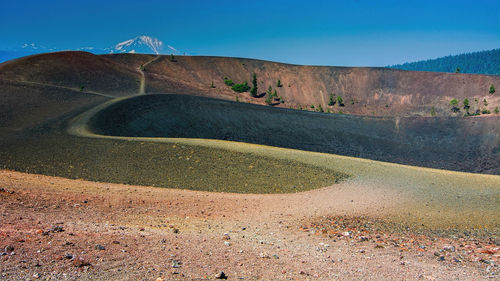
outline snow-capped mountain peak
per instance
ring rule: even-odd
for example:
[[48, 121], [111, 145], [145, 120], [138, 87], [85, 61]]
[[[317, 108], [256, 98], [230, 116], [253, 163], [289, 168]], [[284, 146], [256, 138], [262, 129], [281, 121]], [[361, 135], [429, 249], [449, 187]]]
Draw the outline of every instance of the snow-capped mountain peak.
[[164, 46], [163, 42], [155, 38], [150, 37], [148, 36], [142, 35], [119, 43], [115, 45], [111, 52], [112, 53], [150, 53], [159, 54], [163, 53], [163, 46]]
[[186, 54], [186, 52], [182, 52], [170, 45], [164, 43], [158, 39], [144, 35], [140, 35], [132, 39], [126, 40], [117, 44], [112, 47], [107, 48], [87, 46], [85, 47], [71, 48], [49, 47], [35, 43], [26, 43], [20, 46], [10, 49], [4, 50], [0, 50], [0, 63], [4, 61], [28, 55], [50, 52], [69, 50], [85, 51], [97, 54], [129, 53], [160, 54], [164, 55], [173, 54], [177, 55]]

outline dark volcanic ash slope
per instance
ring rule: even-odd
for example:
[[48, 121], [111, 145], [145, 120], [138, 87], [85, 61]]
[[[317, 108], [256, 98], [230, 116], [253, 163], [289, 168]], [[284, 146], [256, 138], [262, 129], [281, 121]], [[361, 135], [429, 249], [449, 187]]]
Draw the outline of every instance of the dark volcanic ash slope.
[[440, 118], [406, 117], [397, 118], [383, 117], [367, 117], [308, 112], [286, 109], [280, 109], [213, 99], [183, 95], [148, 95], [129, 99], [116, 103], [96, 115], [91, 121], [91, 127], [94, 132], [107, 135], [142, 137], [174, 137], [220, 139], [246, 142], [359, 157], [398, 163], [454, 170], [488, 173], [500, 173], [500, 128], [498, 118], [460, 118], [444, 117]]
[[0, 79], [0, 139], [7, 136], [9, 133], [20, 132], [26, 129], [43, 126], [53, 122], [63, 116], [74, 115], [76, 112], [84, 110], [103, 102], [107, 101], [109, 98], [97, 95], [90, 94], [70, 89], [18, 82], [16, 81], [8, 81]]

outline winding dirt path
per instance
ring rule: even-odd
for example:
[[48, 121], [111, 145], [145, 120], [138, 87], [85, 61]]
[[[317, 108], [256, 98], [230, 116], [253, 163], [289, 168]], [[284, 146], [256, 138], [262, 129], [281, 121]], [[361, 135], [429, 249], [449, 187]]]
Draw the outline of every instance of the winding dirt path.
[[145, 93], [146, 83], [146, 79], [145, 74], [143, 69], [145, 69], [147, 65], [148, 65], [157, 60], [162, 56], [160, 55], [156, 56], [156, 57], [142, 65], [137, 68], [137, 70], [140, 74], [141, 75], [140, 80], [139, 94], [143, 94]]

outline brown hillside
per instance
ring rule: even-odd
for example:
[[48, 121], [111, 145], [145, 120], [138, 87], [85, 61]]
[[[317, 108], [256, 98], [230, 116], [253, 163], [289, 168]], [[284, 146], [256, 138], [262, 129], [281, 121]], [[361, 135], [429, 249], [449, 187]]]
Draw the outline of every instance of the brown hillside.
[[[0, 64], [0, 78], [6, 80], [27, 81], [68, 87], [79, 89], [82, 85], [86, 90], [114, 96], [137, 94], [141, 86], [141, 79], [144, 83], [145, 93], [176, 93], [206, 96], [261, 104], [265, 104], [265, 93], [269, 86], [277, 90], [277, 94], [284, 99], [284, 103], [275, 102], [274, 106], [299, 108], [312, 110], [311, 105], [317, 108], [320, 104], [325, 111], [362, 115], [389, 116], [430, 116], [433, 106], [438, 116], [463, 116], [465, 110], [455, 114], [450, 111], [449, 101], [455, 97], [460, 103], [467, 97], [471, 102], [471, 113], [478, 109], [489, 109], [492, 113], [496, 106], [500, 106], [500, 99], [497, 92], [493, 96], [487, 92], [491, 84], [500, 87], [500, 76], [405, 71], [384, 68], [308, 66], [293, 65], [259, 60], [238, 58], [183, 56], [176, 56], [173, 62], [169, 56], [161, 56], [138, 54], [121, 54], [97, 56], [86, 52], [60, 52], [25, 57]], [[227, 77], [237, 83], [246, 81], [250, 84], [253, 71], [257, 74], [260, 98], [251, 98], [249, 93], [237, 93], [224, 83], [223, 78]], [[330, 94], [343, 97], [344, 106], [328, 106]], [[279, 78], [283, 87], [276, 87]], [[143, 65], [144, 80], [140, 69]], [[215, 88], [209, 87], [213, 81]], [[489, 105], [484, 105], [484, 98]]]
[[[490, 111], [500, 104], [500, 99], [495, 95], [490, 95], [488, 91], [490, 84], [500, 85], [500, 77], [496, 76], [406, 71], [382, 68], [352, 67], [300, 66], [251, 59], [212, 57], [175, 57], [175, 61], [171, 61], [169, 56], [164, 56], [150, 65], [146, 70], [151, 80], [147, 91], [155, 93], [175, 92], [179, 85], [192, 87], [192, 92], [210, 96], [230, 96], [255, 103], [264, 104], [264, 98], [251, 99], [248, 93], [237, 94], [224, 84], [223, 78], [227, 77], [237, 84], [246, 81], [250, 84], [252, 72], [257, 73], [259, 93], [265, 93], [269, 86], [277, 90], [278, 95], [284, 98], [285, 102], [281, 107], [308, 107], [321, 104], [324, 110], [341, 111], [345, 113], [369, 115], [429, 116], [433, 106], [439, 116], [451, 116], [449, 101], [454, 97], [461, 102], [465, 97], [470, 99], [472, 109], [485, 108], [483, 101], [486, 97]], [[330, 93], [343, 98], [345, 106], [327, 107]], [[275, 87], [279, 78], [283, 86]], [[217, 88], [211, 90], [210, 85], [212, 81]]]
[[85, 90], [89, 90], [117, 96], [137, 93], [139, 86], [140, 76], [138, 72], [115, 62], [103, 56], [97, 56], [93, 54], [85, 52], [56, 52], [25, 57], [0, 64], [0, 78], [6, 80], [27, 81], [69, 87], [80, 89], [82, 85]]
[[104, 55], [100, 56], [103, 57], [130, 68], [134, 70], [145, 64], [156, 57], [156, 55], [148, 54], [132, 54], [134, 55], [128, 54], [110, 54], [108, 55]]

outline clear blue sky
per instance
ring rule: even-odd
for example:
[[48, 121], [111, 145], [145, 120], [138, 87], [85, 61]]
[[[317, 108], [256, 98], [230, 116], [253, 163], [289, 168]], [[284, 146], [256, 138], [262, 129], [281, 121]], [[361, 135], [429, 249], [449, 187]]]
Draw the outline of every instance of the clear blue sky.
[[12, 1], [6, 0], [1, 3], [0, 22], [1, 39], [0, 49], [11, 48], [30, 42], [56, 48], [75, 48], [89, 46], [104, 48], [141, 34], [149, 35], [192, 55], [210, 55], [247, 57], [301, 64], [369, 66], [380, 66], [479, 50], [500, 48], [500, 0], [445, 1], [375, 0], [314, 1], [310, 0], [263, 1], [189, 0], [165, 1], [128, 0], [114, 1], [77, 0], [29, 1], [20, 0]]

